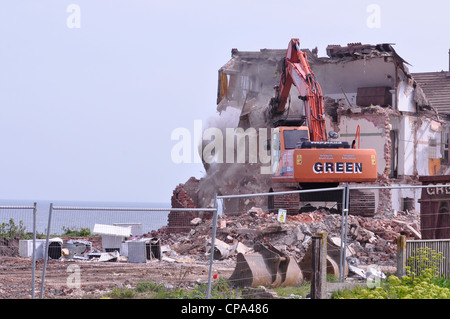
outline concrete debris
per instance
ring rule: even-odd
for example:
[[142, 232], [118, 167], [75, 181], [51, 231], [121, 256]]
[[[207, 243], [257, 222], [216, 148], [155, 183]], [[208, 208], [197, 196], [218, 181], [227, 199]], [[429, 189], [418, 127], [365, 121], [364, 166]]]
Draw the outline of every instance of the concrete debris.
[[[281, 223], [277, 221], [277, 214], [264, 212], [261, 208], [253, 207], [246, 212], [239, 215], [223, 215], [219, 216], [215, 249], [215, 258], [222, 260], [236, 260], [236, 256], [242, 247], [246, 252], [259, 243], [270, 243], [276, 248], [301, 261], [310, 245], [312, 236], [321, 232], [327, 232], [329, 245], [338, 249], [341, 245], [341, 224], [342, 216], [331, 212], [326, 208], [320, 208], [315, 211], [293, 215], [288, 215], [285, 222]], [[415, 211], [408, 211], [395, 214], [383, 214], [367, 217], [349, 215], [348, 221], [346, 257], [356, 258], [361, 265], [377, 264], [388, 268], [396, 266], [397, 239], [399, 235], [405, 235], [411, 239], [420, 238], [420, 213]], [[208, 219], [194, 226], [189, 234], [173, 233], [167, 233], [155, 231], [150, 235], [159, 237], [178, 255], [189, 255], [199, 259], [209, 255], [212, 221]]]
[[[228, 244], [220, 239], [216, 238], [214, 244], [214, 256], [213, 254], [214, 259], [218, 260], [222, 260], [227, 258], [235, 254], [240, 253], [244, 254], [252, 249], [239, 242], [237, 242], [233, 241], [234, 244]], [[210, 241], [207, 246], [208, 246], [206, 252], [210, 254], [211, 241]], [[226, 240], [232, 240], [232, 237], [227, 237]]]
[[190, 225], [196, 226], [202, 222], [202, 219], [198, 217], [195, 218], [190, 221]]
[[117, 261], [120, 255], [119, 254], [117, 251], [113, 251], [115, 252], [100, 253], [98, 259], [98, 261], [102, 262], [109, 261]]
[[383, 272], [373, 265], [369, 265], [369, 267], [365, 270], [357, 266], [359, 265], [358, 261], [356, 258], [350, 257], [352, 258], [348, 258], [348, 264], [349, 270], [363, 279], [370, 280], [382, 279], [386, 279], [386, 275]]
[[[255, 206], [240, 215], [220, 215], [216, 233], [214, 259], [234, 263], [239, 253], [244, 254], [251, 252], [255, 245], [269, 243], [278, 250], [300, 262], [302, 261], [311, 245], [311, 237], [318, 233], [325, 231], [328, 235], [329, 250], [338, 251], [341, 244], [341, 226], [342, 216], [331, 211], [327, 208], [319, 208], [313, 211], [286, 216], [286, 220], [282, 223], [277, 220], [277, 213], [270, 213], [261, 208]], [[138, 236], [129, 238], [125, 237], [118, 249], [109, 250], [102, 246], [102, 237], [76, 238], [60, 238], [52, 240], [51, 258], [62, 260], [112, 262], [129, 262], [129, 254], [128, 243], [132, 242], [137, 243], [142, 242], [146, 248], [139, 250], [141, 255], [132, 257], [141, 262], [150, 262], [154, 260], [177, 263], [190, 263], [210, 260], [212, 219], [207, 216], [191, 218], [189, 232], [168, 232], [166, 227]], [[356, 268], [364, 269], [368, 265], [375, 264], [388, 267], [396, 267], [397, 237], [401, 235], [416, 239], [420, 238], [420, 215], [416, 210], [368, 217], [349, 215], [348, 220], [346, 257], [356, 259], [359, 265], [351, 264], [350, 274], [364, 274]]]
[[[214, 259], [221, 260], [227, 258], [232, 254], [235, 252], [235, 246], [231, 245], [228, 244], [221, 240], [216, 238], [215, 242], [214, 243], [214, 250], [213, 255]], [[211, 243], [208, 244], [209, 247], [208, 252], [210, 252], [211, 247]]]

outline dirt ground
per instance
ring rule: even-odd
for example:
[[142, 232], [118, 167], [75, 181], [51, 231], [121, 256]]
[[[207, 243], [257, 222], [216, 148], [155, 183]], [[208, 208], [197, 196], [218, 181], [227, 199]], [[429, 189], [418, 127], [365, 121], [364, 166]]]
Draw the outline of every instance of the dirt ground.
[[[126, 261], [88, 261], [68, 259], [48, 259], [46, 268], [43, 298], [60, 298], [69, 299], [99, 297], [115, 288], [133, 287], [140, 281], [151, 281], [163, 284], [167, 287], [188, 287], [200, 282], [208, 282], [209, 266], [208, 256], [196, 254], [195, 259], [188, 255], [178, 256], [170, 261], [156, 259], [148, 260], [144, 263], [131, 263]], [[19, 239], [10, 239], [0, 238], [0, 299], [24, 299], [31, 298], [32, 284], [32, 258], [19, 257]], [[215, 260], [213, 264], [213, 273], [221, 277], [229, 278], [236, 264], [230, 260], [226, 261], [219, 261]], [[35, 298], [40, 298], [41, 283], [44, 263], [43, 259], [37, 259], [35, 274]], [[101, 237], [92, 237], [91, 240], [95, 249], [101, 250]]]
[[[105, 293], [115, 288], [130, 287], [141, 281], [152, 281], [164, 284], [168, 287], [185, 287], [192, 286], [197, 282], [208, 282], [209, 262], [186, 259], [180, 262], [171, 262], [156, 260], [149, 260], [145, 263], [107, 262], [48, 260], [45, 278], [45, 286], [43, 298], [72, 298], [100, 297]], [[0, 256], [0, 299], [31, 298], [32, 258], [24, 258]], [[215, 261], [213, 265], [213, 273], [219, 276], [229, 278], [234, 268], [234, 264], [227, 262]], [[36, 261], [35, 298], [39, 298], [40, 294], [42, 273], [44, 261], [41, 259]]]
[[[207, 249], [210, 239], [212, 222], [209, 218], [191, 226], [189, 233], [167, 233], [163, 228], [149, 237], [161, 239], [162, 260], [156, 259], [148, 260], [144, 263], [132, 263], [120, 260], [114, 261], [53, 259], [48, 260], [43, 298], [85, 298], [91, 296], [98, 297], [115, 288], [132, 287], [141, 281], [152, 281], [171, 287], [193, 287], [198, 282], [207, 283], [209, 271], [209, 261]], [[212, 272], [220, 278], [229, 278], [236, 267], [236, 248], [238, 243], [245, 248], [252, 248], [257, 243], [270, 243], [298, 261], [303, 259], [310, 244], [312, 234], [326, 232], [331, 243], [335, 238], [340, 239], [341, 223], [341, 216], [321, 209], [288, 217], [285, 223], [278, 222], [276, 214], [268, 214], [256, 208], [238, 216], [223, 216], [220, 222], [221, 227], [217, 229], [217, 238], [224, 244], [233, 247], [233, 253], [220, 260], [214, 260]], [[418, 212], [406, 212], [392, 216], [376, 216], [372, 217], [350, 216], [349, 225], [348, 250], [352, 257], [358, 261], [360, 266], [376, 264], [384, 271], [396, 268], [396, 240], [402, 232], [410, 238], [420, 238], [420, 221]], [[31, 298], [32, 258], [19, 258], [18, 241], [5, 241], [0, 239], [0, 298]], [[36, 266], [35, 297], [39, 297], [44, 260], [38, 258]], [[102, 237], [89, 237], [93, 250], [102, 251]], [[65, 242], [70, 238], [62, 238]]]

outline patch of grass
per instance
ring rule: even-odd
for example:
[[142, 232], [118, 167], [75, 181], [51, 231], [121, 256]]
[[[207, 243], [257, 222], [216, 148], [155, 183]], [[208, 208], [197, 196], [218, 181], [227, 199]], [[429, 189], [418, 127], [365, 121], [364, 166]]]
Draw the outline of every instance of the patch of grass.
[[306, 298], [306, 297], [310, 292], [310, 282], [304, 282], [302, 285], [298, 286], [278, 287], [272, 289], [277, 293], [278, 296], [282, 297], [298, 299], [299, 298]]
[[160, 284], [150, 281], [147, 281], [143, 282], [139, 282], [134, 289], [139, 293], [152, 292], [158, 292], [165, 291], [166, 289], [166, 287], [164, 285]]
[[435, 278], [432, 283], [440, 287], [450, 289], [450, 277], [441, 277], [439, 278]]
[[327, 274], [326, 279], [327, 282], [335, 283], [339, 282], [339, 276], [331, 274]]
[[105, 295], [108, 297], [114, 299], [131, 299], [136, 297], [136, 292], [134, 289], [128, 288], [116, 288]]
[[[131, 299], [129, 298], [137, 299], [206, 299], [207, 295], [207, 283], [201, 283], [193, 287], [187, 288], [176, 287], [168, 288], [162, 284], [151, 281], [144, 281], [136, 284], [135, 288], [115, 288], [104, 296], [106, 297], [116, 299]], [[230, 286], [226, 279], [221, 278], [216, 282], [211, 285], [211, 299], [237, 299], [241, 297], [239, 289]]]
[[134, 289], [136, 292], [138, 297], [141, 298], [154, 299], [158, 299], [177, 298], [175, 297], [181, 293], [175, 289], [167, 288], [162, 284], [151, 281], [145, 281], [137, 283]]

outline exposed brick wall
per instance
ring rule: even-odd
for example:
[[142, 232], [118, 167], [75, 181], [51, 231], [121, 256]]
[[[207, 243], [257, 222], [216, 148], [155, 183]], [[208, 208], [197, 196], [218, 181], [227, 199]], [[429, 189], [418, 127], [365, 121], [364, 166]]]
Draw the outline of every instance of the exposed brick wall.
[[[392, 169], [391, 164], [391, 158], [393, 154], [391, 154], [392, 146], [392, 142], [390, 136], [390, 121], [389, 112], [386, 111], [371, 115], [367, 117], [368, 120], [376, 125], [376, 126], [384, 129], [384, 152], [383, 156], [386, 163], [384, 171], [378, 178], [379, 186], [388, 186], [392, 183], [389, 177]], [[378, 205], [375, 212], [381, 214], [384, 213], [392, 211], [392, 190], [388, 189], [379, 189], [378, 192], [379, 199], [378, 201]]]
[[[186, 183], [177, 185], [173, 192], [171, 200], [171, 208], [198, 208], [198, 194], [197, 196], [198, 185], [200, 181], [194, 177], [191, 177]], [[197, 217], [208, 219], [212, 218], [212, 213], [208, 212], [179, 211], [171, 211], [168, 216], [168, 226], [167, 228], [168, 232], [188, 232], [190, 229], [190, 221]]]
[[300, 209], [299, 196], [299, 194], [286, 194], [284, 195], [280, 195], [274, 196], [274, 206], [276, 207], [280, 207], [284, 209], [286, 209], [288, 214], [298, 214]]
[[[344, 110], [341, 105], [338, 111], [339, 119], [345, 116], [357, 120], [361, 120], [363, 119], [371, 123], [376, 127], [379, 128], [382, 134], [380, 140], [383, 144], [383, 154], [378, 154], [379, 159], [382, 156], [386, 164], [382, 173], [379, 173], [378, 178], [378, 182], [379, 186], [387, 186], [391, 184], [390, 176], [391, 168], [391, 151], [390, 126], [390, 116], [398, 116], [398, 114], [390, 109], [377, 106], [373, 108], [362, 107], [360, 112], [352, 113], [352, 111], [348, 109]], [[378, 204], [376, 208], [376, 213], [384, 213], [392, 210], [392, 191], [388, 189], [384, 190], [378, 190], [378, 198], [379, 196]]]

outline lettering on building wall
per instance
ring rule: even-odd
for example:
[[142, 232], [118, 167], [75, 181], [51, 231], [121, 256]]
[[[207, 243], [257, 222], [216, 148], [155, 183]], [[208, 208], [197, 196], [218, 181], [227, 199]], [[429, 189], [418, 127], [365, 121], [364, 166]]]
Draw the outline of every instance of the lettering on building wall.
[[[431, 196], [436, 195], [450, 195], [450, 184], [436, 184], [436, 187], [432, 188], [426, 188], [426, 190], [427, 194]], [[428, 185], [432, 185], [434, 184], [430, 184]]]

